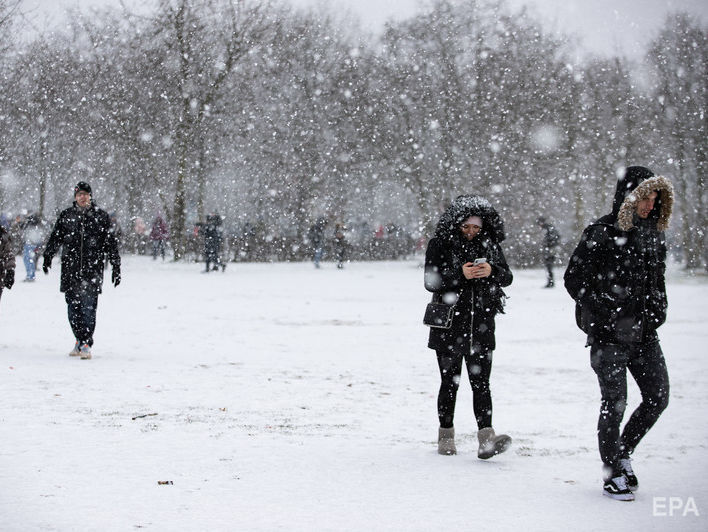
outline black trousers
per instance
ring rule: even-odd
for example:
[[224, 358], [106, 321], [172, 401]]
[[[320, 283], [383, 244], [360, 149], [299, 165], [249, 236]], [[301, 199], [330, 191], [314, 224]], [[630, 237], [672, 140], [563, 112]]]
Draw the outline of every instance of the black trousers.
[[460, 382], [463, 358], [465, 359], [468, 376], [473, 392], [473, 407], [478, 427], [480, 429], [492, 426], [492, 402], [489, 382], [492, 364], [492, 351], [476, 346], [470, 354], [460, 355], [451, 354], [447, 352], [437, 351], [437, 357], [441, 379], [437, 405], [440, 427], [449, 428], [453, 426], [456, 397]]
[[[629, 457], [641, 440], [655, 423], [668, 404], [669, 396], [669, 382], [667, 369], [659, 341], [654, 341], [649, 343], [629, 345], [593, 343], [591, 347], [591, 365], [598, 378], [602, 399], [598, 427], [598, 441], [601, 458], [608, 474], [611, 472], [613, 477], [619, 474], [618, 463], [619, 459]], [[626, 407], [627, 397], [627, 369], [636, 381], [641, 393], [642, 401], [634, 411], [620, 434], [620, 427]]]
[[89, 285], [67, 290], [65, 293], [65, 299], [68, 306], [68, 318], [76, 341], [83, 345], [84, 344], [93, 345], [93, 335], [96, 324], [96, 317], [98, 297], [98, 288]]
[[553, 285], [554, 283], [553, 267], [555, 260], [555, 256], [551, 254], [546, 254], [544, 257], [544, 265], [546, 269], [547, 273], [547, 285]]

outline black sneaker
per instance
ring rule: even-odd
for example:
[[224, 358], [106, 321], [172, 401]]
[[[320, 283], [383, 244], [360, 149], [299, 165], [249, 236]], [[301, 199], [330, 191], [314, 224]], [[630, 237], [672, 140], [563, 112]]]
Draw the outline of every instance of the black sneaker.
[[627, 485], [627, 481], [624, 475], [619, 475], [619, 476], [606, 480], [603, 487], [603, 494], [613, 499], [623, 501], [632, 501], [635, 499], [634, 495]]
[[619, 460], [619, 466], [622, 473], [627, 481], [628, 488], [633, 491], [638, 491], [638, 480], [636, 476], [633, 471], [630, 458], [624, 458]]

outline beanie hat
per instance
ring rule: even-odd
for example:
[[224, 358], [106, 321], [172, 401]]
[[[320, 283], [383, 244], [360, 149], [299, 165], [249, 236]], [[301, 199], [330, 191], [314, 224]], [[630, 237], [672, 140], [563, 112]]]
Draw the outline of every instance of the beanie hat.
[[90, 195], [92, 193], [90, 185], [87, 182], [81, 181], [79, 182], [78, 182], [74, 189], [74, 195], [81, 191], [86, 192]]

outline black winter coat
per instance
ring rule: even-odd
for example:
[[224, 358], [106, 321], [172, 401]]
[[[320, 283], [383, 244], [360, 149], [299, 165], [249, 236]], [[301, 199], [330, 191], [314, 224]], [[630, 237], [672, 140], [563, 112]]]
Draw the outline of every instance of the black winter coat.
[[[627, 344], [657, 340], [656, 330], [666, 320], [667, 298], [665, 284], [665, 269], [666, 249], [664, 233], [673, 206], [673, 190], [667, 178], [656, 177], [644, 167], [629, 167], [624, 177], [618, 181], [612, 213], [602, 217], [585, 229], [578, 245], [571, 256], [564, 278], [566, 289], [576, 302], [576, 323], [588, 336], [588, 344], [595, 342]], [[637, 203], [655, 190], [659, 193], [653, 210], [647, 219], [643, 220], [636, 215]]]
[[65, 292], [79, 287], [83, 280], [91, 284], [100, 292], [102, 287], [105, 256], [107, 255], [113, 268], [120, 267], [120, 259], [116, 235], [110, 231], [110, 219], [108, 214], [93, 203], [85, 210], [80, 209], [74, 201], [73, 206], [62, 211], [59, 216], [45, 248], [44, 256], [45, 260], [51, 260], [61, 246], [62, 247], [60, 291]]
[[[426, 253], [424, 286], [428, 290], [447, 303], [457, 301], [451, 327], [447, 329], [430, 328], [428, 347], [437, 351], [460, 355], [469, 354], [473, 346], [482, 350], [494, 350], [496, 346], [495, 337], [495, 317], [498, 312], [503, 312], [505, 297], [502, 287], [510, 286], [513, 277], [499, 244], [504, 238], [503, 222], [491, 205], [481, 196], [460, 196], [452, 203], [439, 222], [434, 237], [429, 241]], [[486, 258], [492, 268], [492, 274], [487, 278], [467, 280], [462, 273], [462, 265], [482, 257]], [[484, 227], [472, 241], [466, 242], [458, 226], [470, 216], [481, 216]]]

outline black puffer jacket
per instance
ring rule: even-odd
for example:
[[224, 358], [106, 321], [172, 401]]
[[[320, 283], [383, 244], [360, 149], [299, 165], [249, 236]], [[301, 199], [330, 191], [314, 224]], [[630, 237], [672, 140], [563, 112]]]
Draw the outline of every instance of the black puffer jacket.
[[114, 233], [110, 231], [110, 219], [108, 214], [93, 203], [86, 209], [80, 209], [74, 201], [73, 206], [61, 212], [45, 248], [44, 259], [50, 261], [61, 246], [62, 248], [60, 291], [64, 292], [80, 286], [82, 281], [90, 283], [100, 292], [102, 286], [105, 256], [107, 255], [113, 268], [120, 267], [120, 259], [117, 240]]
[[[566, 289], [576, 302], [576, 320], [578, 325], [588, 336], [588, 344], [596, 341], [623, 344], [652, 341], [657, 338], [656, 329], [665, 322], [667, 303], [665, 284], [665, 266], [666, 250], [664, 232], [668, 224], [673, 204], [673, 190], [670, 182], [664, 177], [657, 177], [648, 169], [641, 167], [629, 167], [617, 184], [612, 213], [602, 217], [586, 228], [579, 243], [571, 257], [564, 278]], [[637, 203], [646, 198], [653, 191], [659, 192], [654, 208], [647, 219], [643, 220], [636, 215]]]
[[[505, 296], [502, 288], [510, 285], [513, 278], [499, 243], [505, 239], [503, 222], [496, 211], [486, 199], [475, 195], [465, 195], [457, 198], [448, 208], [438, 223], [434, 238], [429, 241], [426, 253], [424, 286], [427, 290], [436, 294], [438, 298], [448, 302], [457, 301], [454, 317], [450, 329], [431, 328], [428, 347], [437, 351], [445, 351], [456, 354], [469, 353], [473, 344], [478, 344], [482, 349], [495, 350], [495, 315], [503, 311]], [[467, 280], [462, 273], [462, 265], [482, 257], [486, 258], [492, 268], [492, 274], [487, 278]], [[460, 224], [471, 216], [478, 216], [483, 220], [482, 229], [472, 241], [467, 242], [460, 230]]]

